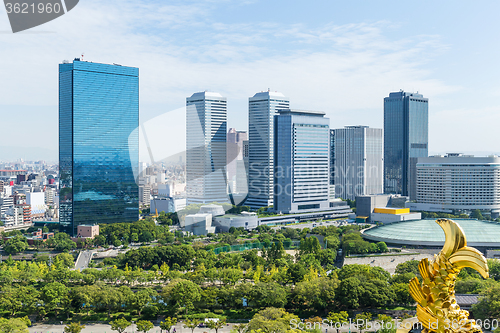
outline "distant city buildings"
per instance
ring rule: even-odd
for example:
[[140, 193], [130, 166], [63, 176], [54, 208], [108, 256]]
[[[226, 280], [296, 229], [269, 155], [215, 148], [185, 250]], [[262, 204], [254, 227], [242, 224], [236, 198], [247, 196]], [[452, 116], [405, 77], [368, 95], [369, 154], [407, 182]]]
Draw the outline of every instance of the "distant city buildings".
[[415, 200], [416, 196], [416, 164], [419, 157], [428, 157], [428, 99], [424, 98], [422, 94], [400, 91], [391, 93], [384, 100], [384, 161], [385, 193], [395, 193], [410, 197], [410, 200]]
[[228, 202], [226, 174], [226, 163], [227, 103], [226, 98], [218, 93], [208, 92], [199, 92], [186, 99], [186, 154], [187, 204], [200, 204], [216, 202]]
[[282, 93], [268, 91], [257, 93], [249, 99], [249, 133], [248, 137], [249, 141], [248, 176], [248, 197], [244, 204], [256, 209], [273, 205], [274, 173], [274, 117], [278, 111], [289, 109], [289, 101]]
[[495, 156], [483, 157], [475, 157], [471, 155], [452, 154], [419, 158], [416, 167], [417, 178], [416, 203], [412, 202], [406, 205], [413, 210], [443, 212], [472, 211], [477, 209], [490, 212], [494, 218], [498, 218], [500, 211], [500, 157]]
[[71, 63], [59, 64], [59, 157], [60, 179], [60, 222], [63, 230], [72, 235], [77, 235], [77, 225], [92, 223], [132, 222], [138, 219], [139, 192], [134, 175], [138, 168], [139, 85], [139, 72], [138, 68], [87, 62], [76, 59]]
[[229, 193], [234, 193], [247, 192], [247, 179], [246, 175], [247, 171], [245, 165], [243, 156], [244, 142], [248, 140], [248, 135], [246, 131], [237, 131], [233, 128], [230, 128], [227, 135], [227, 174]]
[[149, 184], [145, 184], [143, 185], [139, 185], [139, 203], [142, 205], [149, 205], [151, 198], [151, 187]]
[[347, 126], [344, 128], [331, 130], [331, 136], [332, 154], [331, 159], [333, 182], [335, 186], [335, 197], [353, 200], [358, 196], [383, 193], [383, 168], [384, 164], [383, 143], [383, 130], [364, 126]]
[[329, 118], [324, 117], [325, 113], [321, 112], [286, 109], [279, 110], [274, 121], [275, 130], [274, 153], [274, 211], [284, 213], [294, 213], [315, 211], [329, 209], [329, 189], [330, 185], [329, 178], [329, 145], [330, 141]]

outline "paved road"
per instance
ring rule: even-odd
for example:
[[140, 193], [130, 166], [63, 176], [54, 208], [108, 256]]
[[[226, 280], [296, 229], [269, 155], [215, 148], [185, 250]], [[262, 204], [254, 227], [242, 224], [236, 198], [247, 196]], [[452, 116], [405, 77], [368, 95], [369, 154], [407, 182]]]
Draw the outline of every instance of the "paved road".
[[[37, 324], [29, 328], [29, 333], [62, 333], [65, 325], [66, 324], [60, 325]], [[87, 324], [85, 328], [81, 333], [117, 333], [111, 330], [111, 326], [104, 324]], [[175, 327], [177, 333], [191, 333], [190, 329], [183, 328], [181, 324], [177, 324]], [[133, 326], [128, 327], [124, 333], [138, 333], [135, 325], [131, 325]], [[196, 328], [193, 333], [203, 333], [205, 332], [210, 333], [211, 330], [207, 328]], [[233, 324], [230, 324], [219, 330], [219, 332], [229, 333], [231, 328], [232, 328]], [[155, 324], [154, 328], [147, 333], [160, 333], [160, 327]], [[212, 333], [216, 331], [212, 330]]]
[[88, 268], [89, 263], [92, 258], [92, 256], [95, 251], [96, 250], [87, 250], [81, 252], [76, 263], [75, 264], [75, 268], [81, 270]]
[[276, 226], [272, 227], [273, 229], [278, 230], [282, 228], [283, 227], [287, 228], [302, 229], [307, 228], [312, 229], [316, 226], [327, 226], [325, 227], [332, 225], [338, 227], [344, 225], [348, 225], [348, 223], [343, 220], [340, 220], [336, 221], [332, 221], [312, 222], [308, 223], [292, 224]]

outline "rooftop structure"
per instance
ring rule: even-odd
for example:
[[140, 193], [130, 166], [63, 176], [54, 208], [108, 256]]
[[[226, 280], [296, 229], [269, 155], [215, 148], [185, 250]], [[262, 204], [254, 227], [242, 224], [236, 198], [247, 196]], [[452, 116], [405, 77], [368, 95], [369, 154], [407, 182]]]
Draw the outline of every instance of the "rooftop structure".
[[[426, 219], [415, 221], [407, 221], [388, 224], [371, 228], [363, 231], [363, 238], [374, 241], [383, 241], [389, 244], [393, 244], [409, 246], [420, 246], [439, 247], [443, 246], [445, 240], [445, 236], [440, 226], [434, 220]], [[488, 248], [495, 247], [500, 247], [500, 223], [474, 220], [467, 220], [457, 219], [456, 221], [464, 231], [467, 238], [467, 246]]]

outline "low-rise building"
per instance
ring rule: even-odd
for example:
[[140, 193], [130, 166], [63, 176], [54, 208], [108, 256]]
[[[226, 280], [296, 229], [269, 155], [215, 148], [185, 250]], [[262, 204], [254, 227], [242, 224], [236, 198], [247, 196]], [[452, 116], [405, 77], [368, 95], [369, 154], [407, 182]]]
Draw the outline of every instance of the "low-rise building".
[[205, 214], [199, 213], [197, 214], [186, 215], [185, 218], [184, 223], [181, 223], [181, 227], [184, 227], [184, 230], [192, 233], [195, 235], [206, 235], [209, 233], [215, 233], [215, 226], [212, 226], [212, 214]]
[[160, 212], [171, 213], [179, 211], [186, 207], [186, 198], [182, 198], [164, 197], [159, 196], [150, 199], [150, 207], [151, 213], [155, 213], [155, 211]]
[[365, 195], [356, 197], [356, 219], [359, 221], [363, 220], [363, 221], [375, 223], [389, 223], [414, 220], [418, 220], [421, 219], [421, 213], [410, 212], [410, 209], [405, 207], [405, 203], [409, 200], [407, 197], [396, 195]]
[[373, 213], [370, 216], [371, 222], [378, 223], [389, 223], [405, 221], [420, 220], [421, 218], [421, 213], [414, 213], [416, 212], [411, 213], [409, 208], [400, 208], [387, 207], [383, 208], [375, 208]]
[[86, 238], [93, 239], [94, 237], [99, 235], [99, 225], [85, 225], [81, 224], [83, 225], [78, 225], [77, 230], [77, 237], [80, 238]]
[[239, 215], [233, 214], [227, 214], [220, 216], [215, 216], [213, 224], [217, 227], [217, 231], [224, 232], [228, 232], [231, 227], [238, 228], [243, 228], [246, 230], [250, 230], [254, 229], [258, 227], [258, 217], [256, 213], [250, 212], [243, 212]]

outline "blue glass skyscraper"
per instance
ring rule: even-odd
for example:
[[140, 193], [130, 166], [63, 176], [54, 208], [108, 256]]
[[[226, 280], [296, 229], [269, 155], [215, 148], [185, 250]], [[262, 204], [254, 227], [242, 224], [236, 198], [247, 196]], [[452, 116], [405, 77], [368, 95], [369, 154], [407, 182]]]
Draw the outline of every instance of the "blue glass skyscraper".
[[389, 93], [389, 97], [384, 98], [384, 177], [385, 193], [397, 193], [405, 196], [409, 196], [411, 201], [416, 199], [416, 164], [419, 157], [428, 157], [428, 99], [417, 93], [400, 92]]
[[77, 236], [77, 226], [82, 224], [99, 223], [131, 222], [138, 220], [138, 188], [133, 174], [138, 168], [138, 133], [139, 117], [138, 68], [87, 62], [76, 59], [71, 63], [59, 64], [59, 154], [60, 176], [60, 221], [62, 229], [72, 235]]

